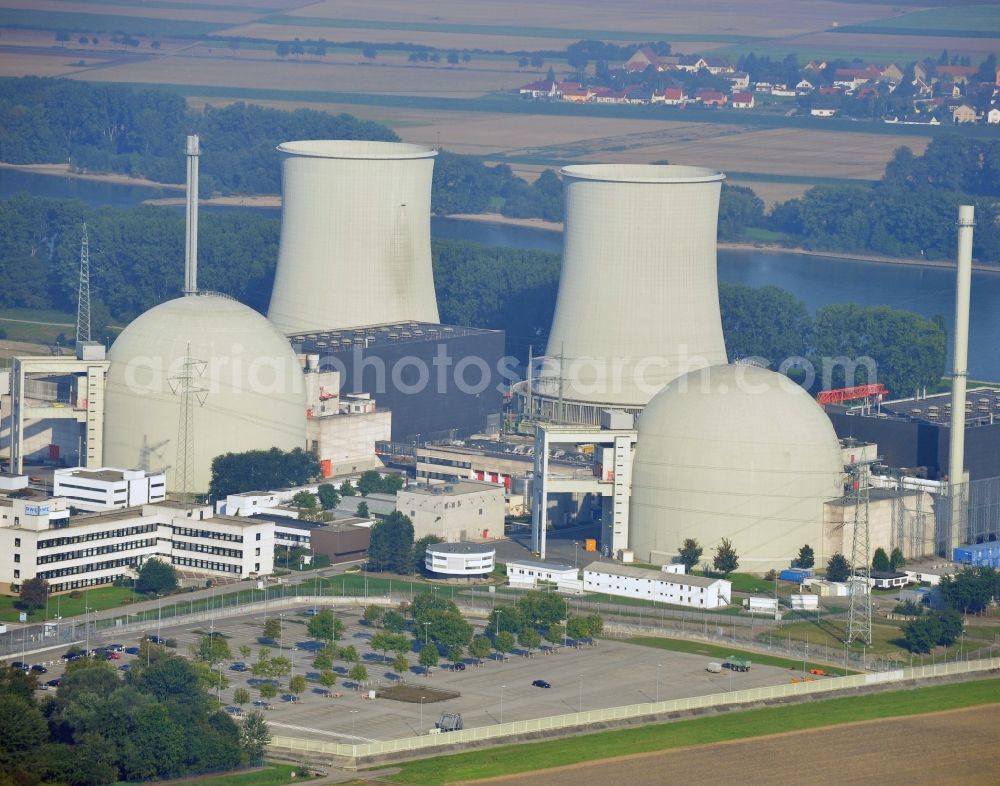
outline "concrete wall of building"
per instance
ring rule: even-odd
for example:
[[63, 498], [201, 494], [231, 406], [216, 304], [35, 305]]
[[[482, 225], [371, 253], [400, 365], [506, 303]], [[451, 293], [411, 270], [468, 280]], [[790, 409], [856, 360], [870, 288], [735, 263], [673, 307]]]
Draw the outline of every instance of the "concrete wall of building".
[[[906, 560], [917, 559], [933, 555], [935, 550], [935, 498], [928, 492], [914, 492], [899, 496], [869, 500], [869, 534], [872, 552], [881, 547], [889, 554], [895, 548], [900, 548]], [[823, 541], [816, 554], [816, 566], [824, 566], [833, 554], [838, 553], [851, 557], [854, 532], [855, 506], [849, 503], [829, 502], [824, 507]]]
[[482, 490], [471, 493], [451, 494], [444, 493], [436, 494], [403, 489], [397, 495], [397, 510], [410, 518], [413, 523], [415, 539], [434, 534], [447, 542], [471, 541], [502, 537], [504, 532], [504, 523], [506, 508], [503, 488], [477, 484], [483, 486]]
[[308, 447], [321, 462], [329, 462], [330, 475], [334, 476], [353, 473], [380, 467], [381, 463], [375, 455], [375, 442], [391, 439], [392, 414], [388, 411], [379, 410], [368, 413], [338, 414], [322, 416], [315, 415], [306, 419], [306, 433]]
[[371, 531], [369, 527], [352, 527], [348, 528], [318, 528], [311, 533], [311, 544], [314, 554], [327, 556], [333, 564], [364, 558], [366, 554], [370, 543]]

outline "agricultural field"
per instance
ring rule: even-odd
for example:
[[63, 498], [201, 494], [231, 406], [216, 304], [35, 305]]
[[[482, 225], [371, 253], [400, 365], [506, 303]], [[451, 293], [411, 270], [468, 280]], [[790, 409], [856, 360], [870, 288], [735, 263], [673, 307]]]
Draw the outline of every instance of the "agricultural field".
[[[714, 781], [766, 786], [779, 783], [828, 784], [834, 771], [839, 784], [871, 783], [873, 773], [879, 773], [877, 780], [885, 784], [946, 783], [994, 784], [996, 773], [988, 751], [993, 743], [993, 730], [1000, 719], [1000, 706], [993, 705], [884, 721], [871, 721], [729, 742], [717, 745], [700, 745], [667, 752], [619, 757], [545, 771], [545, 782], [554, 786], [576, 786], [583, 776], [588, 782], [627, 783], [637, 786], [659, 786], [666, 771], [675, 783], [698, 783], [710, 772]], [[536, 774], [489, 779], [493, 786], [525, 786], [539, 782]], [[788, 753], [792, 751], [808, 751], [808, 761]], [[913, 740], [920, 740], [920, 755], [914, 755]]]
[[995, 5], [982, 5], [974, 4], [956, 7], [927, 9], [914, 11], [890, 18], [842, 26], [837, 29], [846, 33], [868, 33], [884, 35], [911, 36], [964, 36], [1000, 38], [1000, 8]]

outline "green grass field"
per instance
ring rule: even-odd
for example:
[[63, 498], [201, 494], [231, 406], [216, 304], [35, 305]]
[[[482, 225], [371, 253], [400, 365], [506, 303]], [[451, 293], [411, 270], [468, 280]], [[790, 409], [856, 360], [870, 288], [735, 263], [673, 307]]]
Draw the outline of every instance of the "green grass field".
[[12, 340], [54, 342], [59, 334], [75, 335], [75, 315], [54, 310], [8, 308], [10, 309], [0, 309], [0, 327], [5, 333], [7, 338]]
[[456, 33], [474, 35], [507, 36], [514, 38], [558, 38], [572, 40], [606, 40], [632, 42], [656, 40], [738, 43], [761, 40], [753, 36], [726, 34], [712, 34], [644, 33], [633, 31], [596, 30], [565, 28], [531, 27], [510, 25], [480, 25], [412, 22], [353, 19], [342, 19], [276, 14], [260, 20], [261, 23], [279, 26], [322, 27], [349, 29], [389, 30], [419, 32]]
[[[50, 597], [47, 613], [45, 608], [35, 610], [29, 614], [28, 622], [39, 622], [47, 619], [51, 620], [59, 616], [67, 618], [83, 614], [85, 608], [96, 611], [122, 607], [124, 601], [132, 599], [132, 588], [103, 587], [83, 591], [81, 598], [72, 598], [67, 594]], [[20, 609], [15, 607], [16, 596], [0, 596], [0, 621], [18, 621]]]
[[911, 12], [892, 19], [880, 19], [869, 22], [832, 28], [830, 32], [849, 33], [860, 33], [880, 35], [905, 35], [946, 37], [950, 36], [965, 37], [1000, 38], [1000, 6], [983, 4], [944, 8], [934, 8]]
[[[730, 655], [741, 655], [750, 659], [753, 663], [791, 669], [801, 674], [803, 667], [803, 661], [780, 657], [688, 640], [647, 637], [636, 637], [623, 640], [627, 643], [671, 651], [702, 655], [721, 660]], [[830, 665], [806, 661], [805, 670], [816, 668], [830, 671]], [[838, 669], [837, 675], [857, 673], [850, 670]]]
[[97, 33], [126, 33], [132, 35], [143, 35], [155, 38], [170, 37], [197, 37], [230, 27], [231, 23], [215, 23], [191, 21], [180, 19], [154, 19], [137, 16], [26, 10], [20, 9], [5, 9], [3, 15], [3, 25], [7, 27], [39, 29], [44, 30]]
[[915, 715], [946, 710], [1000, 703], [1000, 678], [862, 696], [824, 700], [790, 706], [760, 709], [636, 728], [611, 731], [532, 744], [519, 744], [405, 763], [398, 774], [391, 776], [387, 780], [414, 786], [432, 786], [482, 778], [543, 770], [548, 768], [625, 755], [669, 750], [692, 745], [708, 744], [858, 721]]
[[[274, 763], [269, 763], [262, 768], [244, 772], [215, 775], [205, 775], [185, 781], [200, 786], [280, 786], [291, 783], [311, 780], [297, 773], [299, 768], [293, 765]], [[126, 782], [119, 782], [114, 786], [127, 786]]]

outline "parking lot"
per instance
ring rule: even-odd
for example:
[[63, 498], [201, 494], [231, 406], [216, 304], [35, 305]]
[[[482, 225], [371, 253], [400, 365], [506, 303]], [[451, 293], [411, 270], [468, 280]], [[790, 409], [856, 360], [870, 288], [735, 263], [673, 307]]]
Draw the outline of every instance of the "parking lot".
[[[465, 670], [453, 672], [439, 667], [428, 677], [417, 664], [417, 652], [411, 653], [412, 670], [403, 677], [410, 685], [443, 688], [460, 692], [460, 697], [437, 703], [412, 704], [384, 699], [368, 700], [366, 691], [355, 690], [346, 676], [349, 664], [335, 662], [338, 682], [333, 691], [341, 696], [331, 698], [315, 680], [318, 675], [311, 662], [319, 644], [308, 638], [304, 607], [283, 612], [284, 635], [280, 652], [294, 662], [292, 674], [305, 674], [311, 687], [293, 703], [279, 694], [266, 714], [275, 734], [344, 742], [394, 739], [428, 732], [444, 711], [461, 713], [466, 728], [533, 718], [599, 708], [684, 697], [788, 682], [788, 670], [756, 665], [747, 673], [708, 673], [705, 668], [712, 656], [677, 653], [602, 639], [598, 646], [562, 647], [557, 654], [511, 655], [505, 662], [489, 659], [479, 668], [467, 658]], [[368, 668], [372, 688], [396, 682], [396, 676], [382, 657], [367, 646], [374, 631], [360, 622], [361, 607], [336, 611], [348, 628], [341, 645], [354, 644]], [[256, 615], [216, 621], [214, 629], [224, 635], [237, 662], [241, 644], [254, 647], [253, 663], [261, 646], [267, 646], [278, 656], [280, 648], [260, 641], [264, 617]], [[177, 653], [190, 657], [191, 647], [208, 628], [203, 624], [195, 626], [163, 626], [161, 636], [177, 640]], [[234, 689], [247, 686], [254, 700], [259, 698], [252, 673], [232, 671], [228, 661], [223, 667], [230, 684], [219, 696], [225, 705], [231, 705]], [[56, 661], [45, 678], [57, 677], [64, 668], [56, 652], [34, 660]], [[129, 647], [137, 642], [108, 637], [90, 644], [122, 643]], [[116, 667], [131, 663], [135, 656], [126, 654], [111, 663]], [[550, 683], [549, 689], [531, 686], [536, 679]]]

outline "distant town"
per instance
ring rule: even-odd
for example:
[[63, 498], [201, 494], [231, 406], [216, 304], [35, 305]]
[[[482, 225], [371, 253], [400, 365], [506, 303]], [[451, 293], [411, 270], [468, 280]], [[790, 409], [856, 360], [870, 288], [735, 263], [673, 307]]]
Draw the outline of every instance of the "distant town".
[[519, 95], [529, 100], [603, 104], [657, 104], [681, 108], [692, 106], [738, 110], [789, 110], [798, 115], [882, 120], [886, 122], [937, 125], [947, 122], [1000, 124], [1000, 69], [993, 54], [976, 67], [967, 58], [951, 57], [946, 53], [904, 67], [896, 63], [811, 60], [801, 66], [794, 54], [779, 61], [747, 55], [734, 64], [725, 58], [661, 54], [648, 45], [638, 48], [627, 61], [612, 69], [599, 62], [593, 78], [577, 72], [572, 79], [559, 80], [550, 68], [548, 78], [523, 85], [518, 90]]

